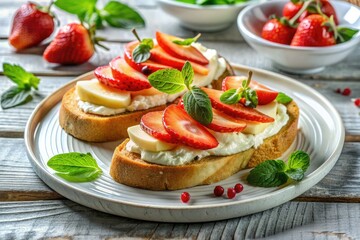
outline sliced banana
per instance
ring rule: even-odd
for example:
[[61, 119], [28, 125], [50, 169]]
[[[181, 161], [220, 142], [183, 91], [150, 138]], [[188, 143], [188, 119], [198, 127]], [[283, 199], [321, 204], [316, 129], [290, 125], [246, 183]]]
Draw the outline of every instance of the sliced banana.
[[176, 147], [176, 144], [173, 144], [162, 141], [155, 138], [148, 134], [144, 131], [141, 129], [140, 125], [137, 125], [130, 127], [127, 129], [130, 139], [142, 149], [145, 150], [154, 152], [165, 151], [170, 150]]
[[76, 85], [76, 90], [79, 97], [82, 101], [87, 102], [98, 105], [116, 109], [119, 108], [125, 108], [130, 105], [131, 99], [131, 94], [128, 92], [119, 90], [115, 88], [112, 88], [100, 83], [97, 79], [91, 79], [93, 80], [78, 81]]
[[[243, 133], [250, 134], [256, 134], [260, 133], [264, 131], [266, 127], [267, 127], [272, 123], [262, 123], [256, 122], [246, 121], [247, 125], [243, 132]], [[258, 111], [271, 117], [275, 118], [277, 113], [277, 103], [278, 102], [274, 101], [270, 103], [265, 105], [258, 105], [256, 108]]]

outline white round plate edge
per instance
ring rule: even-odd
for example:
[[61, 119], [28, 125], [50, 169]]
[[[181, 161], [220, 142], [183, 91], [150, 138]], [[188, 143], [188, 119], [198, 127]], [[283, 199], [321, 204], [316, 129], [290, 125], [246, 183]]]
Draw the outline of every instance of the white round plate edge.
[[[240, 65], [232, 64], [233, 68], [241, 71], [250, 70], [262, 74], [274, 76], [302, 87], [316, 93], [328, 106], [327, 106], [334, 115], [334, 121], [338, 122], [341, 126], [339, 142], [339, 146], [324, 163], [301, 182], [296, 184], [292, 184], [270, 193], [247, 201], [242, 201], [241, 206], [236, 202], [231, 202], [224, 204], [212, 206], [195, 206], [187, 205], [172, 208], [166, 207], [156, 207], [127, 203], [122, 203], [109, 198], [104, 197], [100, 198], [66, 183], [59, 182], [56, 177], [44, 168], [37, 160], [33, 150], [32, 134], [37, 127], [32, 123], [36, 121], [35, 117], [41, 118], [38, 114], [47, 103], [48, 98], [44, 99], [33, 112], [29, 119], [25, 129], [25, 133], [24, 137], [29, 159], [35, 171], [40, 178], [53, 189], [62, 195], [74, 201], [89, 207], [105, 212], [122, 216], [146, 220], [151, 220], [169, 222], [199, 222], [219, 220], [242, 216], [258, 212], [277, 206], [290, 200], [298, 196], [320, 181], [331, 169], [335, 164], [341, 153], [344, 142], [345, 132], [340, 115], [327, 99], [309, 87], [290, 78], [276, 73]], [[70, 88], [77, 80], [92, 76], [92, 72], [80, 76], [62, 87], [49, 96], [62, 92], [64, 88]], [[253, 201], [262, 201], [254, 208]], [[271, 199], [271, 201], [263, 201], [261, 200]]]

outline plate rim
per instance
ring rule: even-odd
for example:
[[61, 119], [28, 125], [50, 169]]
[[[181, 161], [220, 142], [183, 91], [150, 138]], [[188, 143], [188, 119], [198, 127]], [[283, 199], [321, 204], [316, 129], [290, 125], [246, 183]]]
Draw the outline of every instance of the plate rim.
[[[136, 208], [148, 208], [162, 210], [179, 211], [213, 209], [221, 207], [233, 207], [240, 204], [250, 204], [255, 201], [259, 201], [283, 194], [283, 192], [289, 192], [297, 190], [296, 194], [292, 194], [290, 198], [286, 197], [276, 204], [271, 204], [272, 208], [295, 198], [319, 182], [333, 167], [341, 154], [345, 139], [345, 129], [340, 115], [336, 109], [328, 99], [314, 89], [294, 79], [284, 75], [270, 71], [238, 64], [230, 63], [235, 70], [245, 71], [243, 70], [250, 70], [266, 75], [271, 75], [276, 78], [281, 78], [306, 90], [310, 91], [322, 100], [335, 116], [333, 116], [334, 122], [337, 122], [341, 125], [339, 143], [337, 146], [323, 163], [300, 182], [287, 185], [275, 191], [262, 195], [239, 201], [230, 201], [226, 203], [218, 203], [198, 205], [161, 206], [147, 205], [114, 199], [104, 196], [100, 196], [95, 193], [84, 190], [71, 183], [62, 181], [42, 165], [36, 157], [32, 147], [33, 137], [37, 127], [32, 126], [34, 120], [39, 114], [43, 116], [39, 118], [43, 118], [51, 108], [45, 112], [41, 110], [52, 97], [60, 92], [64, 91], [74, 85], [78, 80], [92, 75], [93, 71], [88, 72], [77, 77], [59, 88], [42, 100], [34, 110], [29, 118], [25, 128], [24, 137], [28, 158], [38, 176], [48, 185], [54, 190], [59, 192], [57, 184], [76, 192], [84, 195], [108, 202]], [[60, 193], [65, 197], [86, 206], [90, 205], [74, 200], [69, 194]], [[101, 209], [91, 206], [90, 207], [104, 212], [113, 213], [100, 208]], [[215, 219], [193, 221], [198, 222], [211, 221]], [[265, 210], [270, 208], [266, 208], [258, 211], [249, 212], [249, 214]], [[226, 219], [230, 217], [218, 218], [214, 220]], [[139, 218], [137, 219], [149, 220], [149, 218]], [[137, 217], [122, 215], [128, 217], [137, 218]], [[303, 187], [301, 186], [312, 185], [309, 187]]]

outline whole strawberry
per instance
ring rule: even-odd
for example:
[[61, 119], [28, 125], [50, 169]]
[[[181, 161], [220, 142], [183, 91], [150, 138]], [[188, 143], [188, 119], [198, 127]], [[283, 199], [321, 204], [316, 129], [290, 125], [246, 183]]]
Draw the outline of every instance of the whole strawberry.
[[283, 22], [284, 19], [278, 19], [274, 18], [267, 21], [263, 27], [261, 37], [269, 41], [278, 43], [282, 44], [286, 44], [288, 45], [290, 44], [295, 33], [296, 29], [286, 24], [286, 22]]
[[43, 56], [45, 60], [52, 63], [56, 63], [66, 65], [72, 65], [84, 63], [90, 59], [94, 53], [94, 44], [90, 32], [82, 24], [76, 23], [71, 23], [62, 27], [57, 34], [54, 39], [51, 43], [45, 50]]
[[54, 30], [54, 23], [53, 16], [49, 12], [49, 8], [44, 8], [38, 5], [29, 2], [21, 6], [16, 12], [13, 21], [9, 38], [9, 42], [15, 49], [19, 50], [35, 46], [41, 43], [42, 41], [50, 36]]
[[329, 19], [325, 16], [317, 14], [313, 14], [305, 18], [299, 25], [291, 43], [291, 46], [315, 46], [315, 47], [336, 45], [336, 39], [333, 33], [337, 30], [330, 27], [335, 24], [330, 24]]

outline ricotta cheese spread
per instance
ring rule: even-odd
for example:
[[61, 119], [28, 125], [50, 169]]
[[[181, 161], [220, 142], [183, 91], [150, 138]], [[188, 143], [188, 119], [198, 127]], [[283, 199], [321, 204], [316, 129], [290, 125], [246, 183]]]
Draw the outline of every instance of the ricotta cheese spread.
[[[80, 100], [78, 102], [78, 106], [83, 112], [90, 113], [105, 116], [116, 115], [128, 111], [132, 111], [143, 110], [158, 106], [160, 106], [173, 101], [180, 96], [184, 94], [184, 92], [180, 92], [182, 93], [172, 94], [161, 93], [154, 95], [148, 96], [144, 96], [138, 95], [132, 98], [130, 105], [128, 107], [124, 108], [115, 109], [97, 105], [89, 102], [85, 102]], [[209, 61], [208, 68], [210, 72], [206, 75], [195, 74], [193, 81], [194, 85], [201, 87], [210, 85], [213, 80], [219, 78], [224, 72], [226, 68], [226, 62], [224, 58], [219, 58], [216, 50], [212, 49], [208, 49], [199, 43], [193, 43], [192, 45], [200, 51]]]
[[130, 140], [126, 146], [127, 151], [140, 154], [142, 159], [149, 162], [164, 165], [182, 165], [194, 160], [198, 160], [207, 156], [213, 155], [218, 156], [225, 156], [235, 154], [246, 150], [252, 147], [256, 148], [260, 146], [266, 138], [270, 137], [278, 133], [282, 127], [286, 125], [289, 119], [286, 106], [278, 104], [276, 117], [274, 122], [270, 124], [264, 131], [256, 135], [239, 133], [221, 133], [212, 131], [212, 133], [219, 143], [217, 147], [212, 149], [204, 150], [195, 149], [187, 146], [179, 146], [170, 151], [154, 152], [144, 150]]

